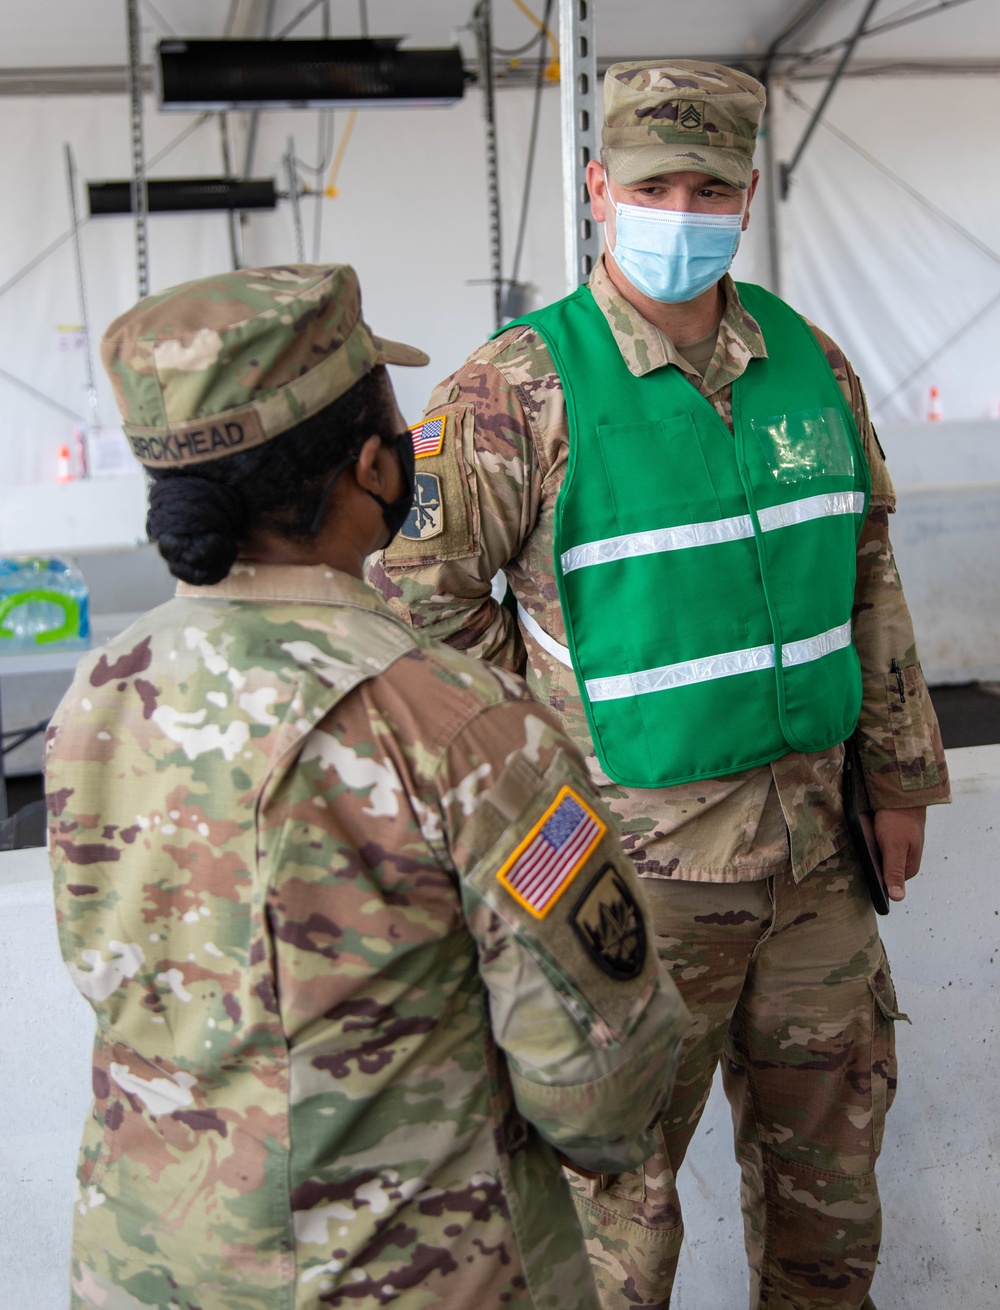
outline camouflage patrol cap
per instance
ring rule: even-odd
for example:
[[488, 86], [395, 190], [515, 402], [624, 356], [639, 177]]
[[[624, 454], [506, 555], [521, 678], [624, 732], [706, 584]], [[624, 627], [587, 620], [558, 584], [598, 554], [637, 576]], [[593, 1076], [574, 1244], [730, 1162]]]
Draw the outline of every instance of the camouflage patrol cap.
[[602, 138], [607, 166], [613, 180], [627, 186], [663, 173], [686, 171], [706, 172], [743, 190], [750, 186], [755, 142], [766, 99], [764, 87], [751, 76], [724, 65], [686, 60], [653, 63], [625, 62], [610, 66], [604, 80], [605, 116]]
[[186, 283], [144, 299], [112, 323], [101, 341], [101, 357], [111, 379], [126, 435], [139, 462], [154, 468], [195, 465], [257, 446], [296, 426], [341, 396], [378, 364], [424, 365], [429, 357], [418, 349], [374, 336], [361, 316], [360, 286], [354, 270], [348, 265], [291, 265], [238, 271]]

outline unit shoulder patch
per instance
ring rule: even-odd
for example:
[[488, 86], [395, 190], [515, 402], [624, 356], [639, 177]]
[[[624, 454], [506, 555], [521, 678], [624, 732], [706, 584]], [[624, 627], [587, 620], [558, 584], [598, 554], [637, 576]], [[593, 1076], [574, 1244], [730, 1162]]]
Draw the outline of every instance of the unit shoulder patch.
[[607, 830], [606, 825], [570, 786], [565, 785], [497, 873], [496, 877], [514, 899], [536, 919], [544, 919], [584, 866], [592, 852]]
[[611, 863], [605, 863], [588, 885], [572, 909], [569, 921], [588, 955], [602, 971], [615, 979], [625, 981], [636, 978], [642, 972], [647, 956], [647, 936], [642, 912], [632, 892]]
[[430, 539], [439, 535], [444, 531], [445, 521], [440, 479], [437, 475], [432, 474], [416, 473], [412, 508], [400, 531], [400, 536], [410, 540], [419, 541]]
[[424, 420], [420, 423], [410, 428], [413, 441], [415, 459], [428, 458], [440, 454], [443, 447], [447, 425], [447, 415], [441, 414]]
[[414, 501], [412, 510], [401, 530], [387, 548], [384, 558], [388, 572], [432, 566], [445, 560], [464, 558], [478, 552], [478, 515], [471, 452], [474, 435], [475, 414], [471, 405], [431, 410], [430, 416], [408, 429], [414, 444], [415, 470]]

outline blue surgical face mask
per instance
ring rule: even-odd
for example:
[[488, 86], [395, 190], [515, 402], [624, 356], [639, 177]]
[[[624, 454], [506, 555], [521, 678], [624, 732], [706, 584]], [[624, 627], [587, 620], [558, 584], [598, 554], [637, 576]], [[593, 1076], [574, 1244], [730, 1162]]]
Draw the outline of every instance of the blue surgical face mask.
[[615, 213], [615, 246], [611, 251], [618, 266], [633, 285], [650, 298], [663, 303], [678, 303], [690, 301], [715, 284], [729, 269], [739, 244], [744, 214], [708, 214], [674, 211], [615, 203], [607, 192]]

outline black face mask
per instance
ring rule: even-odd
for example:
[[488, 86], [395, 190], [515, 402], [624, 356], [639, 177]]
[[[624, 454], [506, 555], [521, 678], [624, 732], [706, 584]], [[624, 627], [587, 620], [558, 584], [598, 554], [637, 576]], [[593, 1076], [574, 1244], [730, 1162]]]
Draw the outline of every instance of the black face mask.
[[388, 548], [406, 521], [412, 509], [415, 491], [415, 457], [412, 433], [408, 430], [385, 442], [395, 447], [405, 485], [404, 493], [394, 502], [387, 502], [379, 495], [369, 492], [382, 509], [382, 514], [389, 536], [382, 549]]
[[[383, 517], [389, 536], [382, 549], [387, 548], [402, 527], [411, 511], [415, 492], [415, 458], [412, 433], [408, 430], [391, 438], [381, 438], [383, 444], [392, 446], [396, 451], [406, 488], [401, 496], [393, 502], [388, 502], [375, 493], [366, 491], [381, 507]], [[323, 489], [310, 529], [311, 534], [317, 534], [323, 526], [334, 485], [344, 470], [357, 462], [358, 455], [353, 455], [342, 461], [332, 470]]]

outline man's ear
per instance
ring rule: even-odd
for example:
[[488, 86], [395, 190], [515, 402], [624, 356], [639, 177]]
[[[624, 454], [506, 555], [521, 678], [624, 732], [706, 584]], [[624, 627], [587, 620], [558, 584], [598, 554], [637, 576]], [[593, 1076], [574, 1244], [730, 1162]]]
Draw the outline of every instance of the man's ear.
[[590, 199], [592, 216], [596, 222], [601, 223], [605, 222], [606, 210], [608, 206], [607, 183], [605, 171], [601, 163], [597, 160], [592, 159], [587, 163], [586, 178]]
[[754, 169], [749, 189], [741, 230], [746, 231], [749, 224], [750, 207], [758, 184], [760, 176], [759, 170]]

